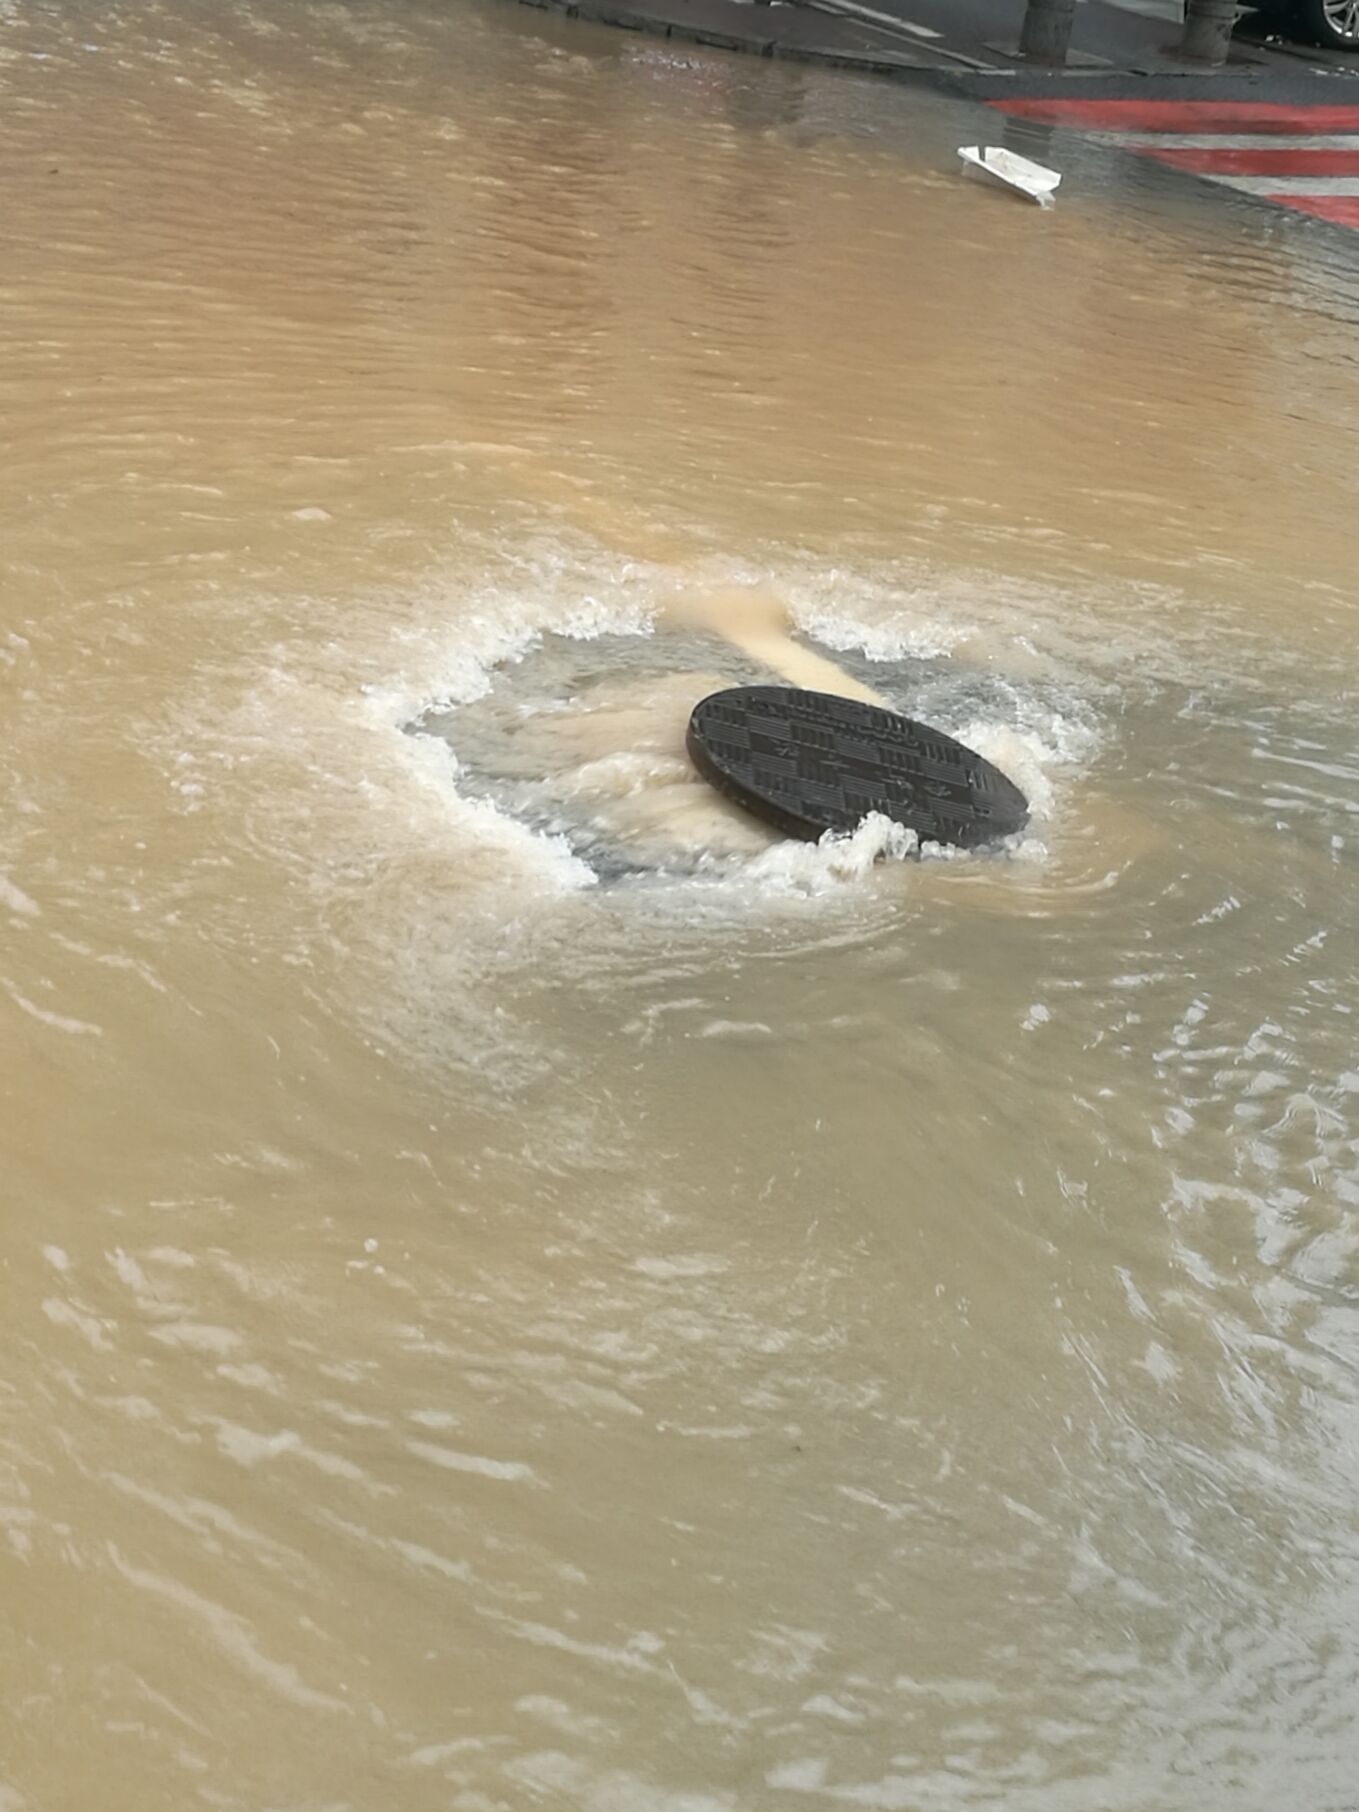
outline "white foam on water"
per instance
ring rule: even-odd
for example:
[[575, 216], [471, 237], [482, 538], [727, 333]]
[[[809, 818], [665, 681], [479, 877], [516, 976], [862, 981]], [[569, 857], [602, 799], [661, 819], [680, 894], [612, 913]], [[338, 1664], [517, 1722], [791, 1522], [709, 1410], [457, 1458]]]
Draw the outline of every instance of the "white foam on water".
[[573, 853], [565, 837], [537, 831], [489, 801], [468, 796], [458, 788], [458, 762], [448, 745], [432, 737], [402, 737], [402, 751], [418, 781], [429, 789], [449, 843], [472, 843], [482, 853], [498, 856], [521, 876], [550, 893], [595, 886], [598, 877], [589, 865]]
[[748, 864], [747, 879], [807, 894], [823, 893], [863, 880], [881, 860], [903, 861], [919, 852], [921, 846], [915, 832], [883, 815], [873, 812], [849, 835], [825, 834], [816, 844], [784, 839]]
[[[369, 1035], [513, 1091], [567, 1063], [538, 1007], [520, 1002], [521, 980], [548, 960], [569, 973], [598, 961], [623, 970], [737, 931], [856, 938], [904, 909], [937, 912], [954, 900], [988, 911], [1025, 911], [1068, 894], [1082, 875], [1048, 859], [1077, 772], [1099, 742], [1084, 668], [1013, 684], [943, 654], [959, 624], [947, 611], [904, 599], [884, 578], [810, 569], [795, 556], [757, 566], [706, 555], [685, 567], [612, 556], [594, 540], [558, 536], [463, 551], [471, 583], [438, 573], [403, 594], [346, 601], [288, 600], [279, 606], [294, 629], [233, 713], [222, 718], [218, 673], [185, 699], [164, 746], [167, 768], [191, 739], [203, 765], [249, 768], [247, 847], [295, 883], [296, 926], [270, 919], [269, 940], [290, 939], [300, 961], [327, 953]], [[720, 796], [693, 768], [683, 744], [689, 711], [711, 689], [770, 677], [732, 641], [695, 629], [713, 597], [764, 634], [781, 614], [841, 653], [845, 665], [908, 709], [917, 676], [928, 685], [920, 716], [975, 747], [1017, 782], [1035, 806], [1030, 832], [988, 852], [919, 848], [906, 829], [880, 817], [814, 845], [785, 839]], [[558, 1134], [566, 1144], [587, 1134], [565, 1115]], [[694, 609], [672, 610], [677, 593], [688, 594]], [[253, 923], [224, 935], [256, 938]]]
[[4, 871], [0, 871], [0, 906], [14, 914], [26, 917], [35, 917], [39, 915], [40, 909], [37, 903], [5, 875]]
[[104, 1029], [99, 1025], [47, 1009], [20, 992], [7, 978], [0, 977], [0, 987], [18, 1009], [30, 1018], [51, 1030], [67, 1036], [104, 1037]]
[[1046, 742], [1038, 731], [978, 719], [963, 725], [953, 732], [958, 739], [996, 767], [1018, 787], [1028, 800], [1032, 822], [1041, 823], [1050, 820], [1057, 800], [1051, 772], [1055, 766], [1067, 764], [1074, 759], [1056, 738]]
[[361, 689], [369, 722], [401, 732], [429, 708], [467, 703], [487, 693], [498, 671], [514, 665], [549, 632], [586, 640], [607, 634], [648, 635], [654, 628], [654, 606], [648, 602], [645, 572], [629, 563], [617, 576], [605, 574], [598, 590], [562, 600], [553, 597], [555, 587], [548, 583], [535, 607], [517, 587], [500, 594], [490, 588], [448, 612], [445, 622], [401, 639], [406, 662], [385, 680], [365, 682]]
[[[564, 831], [543, 828], [556, 808], [593, 811], [601, 837], [672, 885], [748, 878], [775, 892], [821, 895], [858, 883], [880, 861], [919, 853], [898, 828], [869, 822], [847, 837], [810, 845], [782, 841], [714, 796], [694, 775], [681, 741], [684, 717], [703, 692], [734, 678], [695, 673], [692, 700], [684, 692], [684, 675], [666, 671], [671, 626], [714, 625], [735, 647], [772, 648], [781, 633], [792, 663], [831, 664], [778, 630], [779, 618], [823, 645], [885, 666], [906, 660], [941, 662], [977, 629], [889, 576], [862, 577], [839, 569], [783, 571], [706, 557], [686, 568], [609, 557], [595, 545], [558, 544], [517, 559], [518, 572], [458, 605], [455, 628], [402, 639], [403, 668], [363, 687], [363, 714], [370, 733], [386, 736], [399, 764], [442, 802], [446, 835], [460, 846], [471, 840], [509, 860], [522, 881], [554, 891], [589, 887], [596, 876]], [[1004, 716], [930, 717], [1006, 772], [1030, 799], [1035, 830], [1010, 851], [1041, 862], [1057, 802], [1056, 774], [1088, 760], [1099, 740], [1088, 715], [1066, 716], [1012, 684]], [[656, 657], [650, 698], [646, 672], [598, 681], [596, 690], [557, 701], [530, 698], [520, 671], [550, 633], [586, 644], [605, 636], [651, 637]], [[540, 777], [523, 783], [524, 813], [475, 794], [467, 769], [477, 752], [460, 738], [457, 709], [483, 699], [505, 686], [506, 720], [524, 752], [540, 741]], [[453, 711], [446, 740], [406, 733], [431, 707]], [[524, 686], [523, 718], [516, 724], [511, 690]], [[668, 712], [664, 737], [651, 733]]]
[[867, 621], [844, 613], [843, 606], [813, 594], [792, 600], [790, 613], [798, 628], [828, 648], [846, 652], [858, 649], [874, 662], [894, 662], [910, 657], [942, 657], [950, 654], [970, 637], [970, 627], [930, 620]]

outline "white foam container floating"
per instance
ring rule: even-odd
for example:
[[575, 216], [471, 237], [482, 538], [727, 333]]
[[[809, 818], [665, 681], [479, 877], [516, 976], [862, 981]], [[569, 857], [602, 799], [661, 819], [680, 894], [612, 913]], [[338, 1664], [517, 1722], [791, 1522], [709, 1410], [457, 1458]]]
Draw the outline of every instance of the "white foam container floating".
[[1003, 147], [989, 146], [963, 146], [958, 153], [966, 169], [974, 170], [1023, 195], [1045, 208], [1053, 206], [1054, 193], [1062, 179], [1060, 173], [1023, 157]]

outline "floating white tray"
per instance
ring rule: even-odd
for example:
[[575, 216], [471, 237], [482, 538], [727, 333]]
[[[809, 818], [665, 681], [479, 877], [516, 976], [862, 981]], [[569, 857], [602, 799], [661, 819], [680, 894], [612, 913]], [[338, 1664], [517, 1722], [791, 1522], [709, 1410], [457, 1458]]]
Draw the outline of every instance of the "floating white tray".
[[990, 146], [965, 146], [959, 148], [959, 155], [965, 165], [1026, 196], [1045, 208], [1053, 206], [1054, 192], [1062, 180], [1061, 174], [1002, 147]]

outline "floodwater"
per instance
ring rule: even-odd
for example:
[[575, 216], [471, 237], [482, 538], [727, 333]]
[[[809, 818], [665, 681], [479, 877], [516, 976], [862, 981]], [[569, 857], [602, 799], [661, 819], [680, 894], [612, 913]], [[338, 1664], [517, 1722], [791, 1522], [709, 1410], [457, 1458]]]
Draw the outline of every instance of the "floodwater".
[[[1350, 1812], [1359, 1802], [1359, 1001], [1356, 525], [1359, 261], [1344, 235], [1064, 138], [1014, 138], [1067, 171], [1052, 215], [961, 179], [953, 148], [989, 130], [977, 108], [887, 84], [706, 54], [491, 3], [0, 2], [0, 1175], [0, 1807], [5, 1812], [929, 1811]], [[1028, 833], [990, 856], [909, 860], [878, 825], [831, 849], [780, 844], [710, 796], [683, 760], [685, 712], [712, 685], [827, 667], [983, 747], [1033, 798]]]

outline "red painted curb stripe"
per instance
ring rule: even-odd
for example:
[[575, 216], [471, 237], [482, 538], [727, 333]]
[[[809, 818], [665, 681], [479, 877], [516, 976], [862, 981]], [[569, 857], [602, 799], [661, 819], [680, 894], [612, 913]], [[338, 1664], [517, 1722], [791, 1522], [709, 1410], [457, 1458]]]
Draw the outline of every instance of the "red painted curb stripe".
[[1248, 131], [1287, 134], [1359, 130], [1359, 106], [1328, 105], [1291, 107], [1275, 103], [1248, 102], [1105, 100], [1058, 99], [1054, 100], [992, 100], [987, 104], [1000, 111], [1050, 124], [1129, 131]]
[[1338, 225], [1359, 228], [1359, 196], [1311, 196], [1289, 193], [1282, 195], [1269, 195], [1265, 199]]
[[1130, 145], [1123, 147], [1175, 168], [1205, 175], [1287, 175], [1342, 176], [1359, 175], [1359, 150], [1263, 148], [1159, 148], [1154, 145]]
[[[988, 105], [1000, 112], [1058, 126], [1126, 133], [1263, 133], [1280, 136], [1359, 132], [1359, 106], [1285, 106], [1278, 103], [1064, 99], [1040, 100], [991, 100]], [[1125, 144], [1122, 148], [1209, 179], [1231, 175], [1296, 175], [1321, 177], [1359, 175], [1359, 150], [1288, 146], [1284, 141], [1276, 148], [1157, 146], [1153, 143]], [[1289, 192], [1263, 195], [1258, 198], [1344, 227], [1359, 228], [1359, 196], [1315, 195]]]

